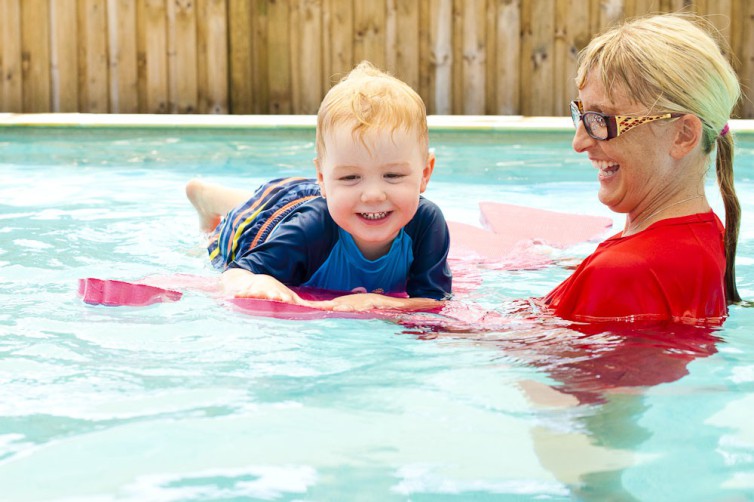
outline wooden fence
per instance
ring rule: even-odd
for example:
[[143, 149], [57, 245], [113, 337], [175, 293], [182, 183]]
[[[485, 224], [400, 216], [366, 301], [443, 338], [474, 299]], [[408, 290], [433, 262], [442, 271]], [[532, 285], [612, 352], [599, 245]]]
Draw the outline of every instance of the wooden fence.
[[[419, 91], [432, 114], [565, 115], [568, 101], [576, 95], [573, 79], [577, 51], [599, 30], [619, 19], [647, 13], [686, 10], [709, 16], [731, 44], [734, 65], [748, 94], [754, 81], [754, 1], [742, 0], [0, 0], [0, 112], [313, 114], [329, 86], [363, 58], [389, 70]], [[749, 97], [739, 105], [738, 117], [754, 119], [754, 105]]]

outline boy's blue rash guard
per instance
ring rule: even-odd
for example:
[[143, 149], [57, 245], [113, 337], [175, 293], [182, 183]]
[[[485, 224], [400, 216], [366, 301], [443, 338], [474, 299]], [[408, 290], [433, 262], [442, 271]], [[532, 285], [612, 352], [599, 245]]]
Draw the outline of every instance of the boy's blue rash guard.
[[300, 206], [279, 223], [267, 240], [229, 263], [228, 268], [242, 268], [258, 274], [270, 275], [290, 286], [306, 286], [339, 291], [350, 291], [363, 287], [367, 292], [404, 293], [411, 297], [431, 298], [439, 300], [447, 298], [451, 292], [452, 277], [447, 262], [450, 240], [447, 225], [441, 211], [434, 203], [421, 197], [416, 214], [395, 239], [388, 254], [374, 261], [365, 259], [349, 234], [337, 226], [330, 216], [325, 199], [318, 197]]

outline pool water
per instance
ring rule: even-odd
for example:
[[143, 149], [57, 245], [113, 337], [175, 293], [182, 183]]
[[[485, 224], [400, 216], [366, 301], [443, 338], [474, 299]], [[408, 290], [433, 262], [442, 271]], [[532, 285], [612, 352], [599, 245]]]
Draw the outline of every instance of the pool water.
[[[0, 128], [0, 500], [130, 500], [147, 501], [262, 500], [752, 500], [754, 488], [754, 308], [733, 307], [721, 330], [649, 326], [587, 326], [577, 329], [561, 323], [516, 318], [492, 331], [423, 329], [421, 316], [400, 324], [383, 320], [333, 319], [290, 321], [247, 316], [200, 292], [187, 292], [180, 301], [141, 307], [86, 306], [76, 294], [77, 280], [84, 277], [135, 280], [149, 275], [194, 274], [214, 281], [194, 213], [182, 190], [192, 176], [252, 190], [270, 177], [313, 174], [313, 130], [38, 128]], [[432, 132], [431, 142], [439, 159], [426, 196], [439, 204], [449, 220], [477, 222], [478, 202], [489, 200], [613, 218], [617, 230], [623, 221], [596, 201], [596, 174], [584, 157], [571, 152], [568, 132]], [[544, 295], [572, 271], [565, 266], [512, 271], [478, 268], [483, 283], [463, 300], [477, 308], [503, 311], [513, 299]], [[738, 137], [736, 181], [744, 212], [737, 265], [739, 292], [754, 300], [754, 138]], [[597, 244], [593, 242], [551, 252], [564, 262], [585, 257]], [[711, 179], [707, 190], [714, 207], [722, 214], [718, 193]]]

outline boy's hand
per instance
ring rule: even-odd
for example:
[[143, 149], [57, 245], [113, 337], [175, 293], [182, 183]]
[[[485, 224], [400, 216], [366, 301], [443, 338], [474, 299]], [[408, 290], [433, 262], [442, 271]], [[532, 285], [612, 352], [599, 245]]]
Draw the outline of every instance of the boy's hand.
[[296, 293], [272, 276], [260, 274], [254, 274], [246, 270], [237, 268], [224, 271], [221, 278], [224, 293], [229, 296], [238, 297], [265, 299], [297, 304], [307, 304]]
[[364, 311], [374, 309], [422, 310], [428, 310], [438, 308], [442, 306], [441, 302], [435, 300], [423, 298], [405, 298], [395, 297], [372, 293], [359, 293], [339, 297], [332, 300], [320, 302], [316, 302], [316, 308], [338, 311]]

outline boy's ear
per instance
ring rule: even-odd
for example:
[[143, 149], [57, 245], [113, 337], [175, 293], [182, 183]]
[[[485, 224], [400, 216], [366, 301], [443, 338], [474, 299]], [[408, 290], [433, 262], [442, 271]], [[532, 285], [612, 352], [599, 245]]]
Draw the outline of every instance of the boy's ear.
[[420, 193], [423, 193], [426, 189], [428, 183], [433, 172], [436, 159], [434, 153], [430, 151], [428, 155], [427, 162], [422, 172], [422, 179], [420, 189]]
[[324, 185], [322, 171], [318, 157], [313, 160], [316, 169], [317, 177], [317, 184], [319, 185], [321, 194], [323, 198], [326, 198], [325, 187]]
[[703, 126], [701, 120], [696, 116], [691, 114], [687, 114], [679, 117], [676, 126], [676, 132], [670, 153], [672, 157], [678, 160], [684, 157], [696, 147], [701, 141], [703, 130]]

